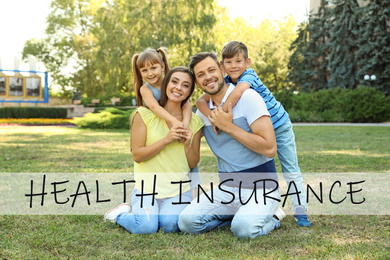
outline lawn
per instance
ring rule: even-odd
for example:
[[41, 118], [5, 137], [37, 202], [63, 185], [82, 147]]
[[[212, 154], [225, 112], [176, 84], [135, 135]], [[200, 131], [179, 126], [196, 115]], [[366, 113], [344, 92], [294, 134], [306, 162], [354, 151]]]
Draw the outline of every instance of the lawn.
[[[174, 234], [133, 235], [113, 224], [102, 222], [102, 215], [79, 215], [73, 216], [51, 215], [45, 216], [23, 215], [0, 215], [0, 259], [81, 258], [87, 259], [96, 258], [102, 259], [137, 258], [144, 259], [157, 258], [181, 259], [185, 258], [202, 259], [287, 259], [390, 259], [390, 215], [311, 215], [312, 228], [299, 228], [290, 215], [283, 221], [281, 227], [267, 236], [252, 240], [241, 240], [234, 237], [228, 227], [197, 236]], [[27, 173], [31, 172], [54, 173], [115, 173], [120, 174], [132, 172], [133, 168], [129, 145], [129, 132], [120, 130], [100, 131], [64, 127], [36, 126], [23, 127], [17, 126], [0, 126], [0, 173]], [[295, 126], [295, 130], [299, 161], [302, 172], [309, 173], [363, 172], [390, 174], [390, 127], [309, 126]], [[216, 160], [205, 142], [202, 140], [200, 172], [216, 173]], [[2, 196], [0, 203], [8, 199]], [[279, 164], [276, 158], [276, 163], [280, 172]]]

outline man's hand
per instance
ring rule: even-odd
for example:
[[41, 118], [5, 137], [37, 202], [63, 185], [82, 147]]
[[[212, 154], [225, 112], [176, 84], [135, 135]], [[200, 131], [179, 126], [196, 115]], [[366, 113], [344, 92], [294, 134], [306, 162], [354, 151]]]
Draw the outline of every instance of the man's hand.
[[232, 106], [230, 103], [228, 106], [228, 112], [224, 112], [221, 106], [216, 109], [212, 110], [212, 111], [209, 117], [210, 122], [216, 127], [220, 130], [225, 131], [232, 125], [233, 119]]

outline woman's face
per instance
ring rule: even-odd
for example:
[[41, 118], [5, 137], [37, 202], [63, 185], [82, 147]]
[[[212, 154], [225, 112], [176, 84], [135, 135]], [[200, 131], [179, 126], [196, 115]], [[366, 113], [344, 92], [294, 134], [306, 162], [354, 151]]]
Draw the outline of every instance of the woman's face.
[[166, 92], [169, 101], [170, 100], [176, 102], [181, 102], [186, 99], [189, 95], [191, 91], [191, 88], [193, 83], [191, 78], [189, 74], [187, 73], [177, 71], [179, 72], [174, 72], [171, 76], [167, 85]]

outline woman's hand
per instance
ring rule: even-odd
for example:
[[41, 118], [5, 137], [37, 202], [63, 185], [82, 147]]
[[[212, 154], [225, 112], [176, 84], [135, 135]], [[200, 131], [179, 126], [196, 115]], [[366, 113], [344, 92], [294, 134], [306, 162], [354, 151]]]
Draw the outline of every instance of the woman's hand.
[[168, 143], [171, 143], [176, 140], [184, 140], [185, 142], [186, 130], [181, 126], [172, 126], [169, 131], [166, 137]]

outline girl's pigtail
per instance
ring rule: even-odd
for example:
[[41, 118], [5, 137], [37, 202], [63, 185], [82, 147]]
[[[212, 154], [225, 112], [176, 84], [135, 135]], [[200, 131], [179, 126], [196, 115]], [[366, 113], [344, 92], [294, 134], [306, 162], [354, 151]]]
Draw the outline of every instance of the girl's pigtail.
[[164, 49], [163, 48], [160, 48], [156, 50], [161, 54], [162, 58], [163, 63], [164, 61], [165, 66], [164, 75], [166, 76], [169, 70], [169, 67], [167, 59], [167, 55]]
[[142, 96], [140, 92], [140, 88], [142, 87], [143, 83], [143, 81], [141, 73], [137, 65], [137, 61], [139, 56], [139, 54], [137, 54], [133, 56], [132, 63], [133, 69], [134, 85], [135, 93], [136, 91], [136, 96], [137, 106], [143, 106], [143, 101]]

